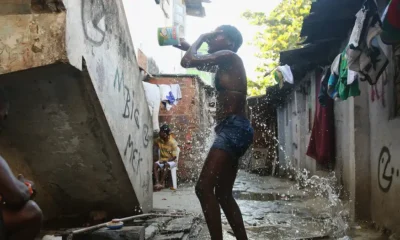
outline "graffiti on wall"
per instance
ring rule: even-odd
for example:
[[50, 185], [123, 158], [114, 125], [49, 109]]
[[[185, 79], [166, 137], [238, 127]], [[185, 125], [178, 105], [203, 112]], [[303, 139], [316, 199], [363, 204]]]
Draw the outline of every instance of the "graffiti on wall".
[[106, 14], [106, 8], [103, 0], [81, 0], [81, 14], [82, 26], [85, 38], [94, 46], [101, 46], [105, 40], [106, 32], [105, 18]]
[[[144, 195], [148, 194], [151, 181], [151, 174], [148, 170], [147, 162], [144, 162], [141, 151], [145, 151], [150, 144], [151, 135], [151, 131], [148, 125], [141, 119], [140, 106], [143, 103], [135, 102], [135, 89], [130, 79], [128, 82], [128, 76], [124, 76], [123, 68], [117, 68], [114, 75], [114, 79], [107, 83], [106, 78], [106, 68], [103, 62], [104, 59], [100, 58], [96, 64], [97, 80], [100, 92], [104, 90], [103, 84], [108, 84], [123, 97], [115, 99], [123, 99], [121, 103], [116, 106], [121, 105], [120, 115], [123, 122], [128, 121], [127, 125], [130, 130], [127, 134], [128, 135], [121, 150], [125, 162], [132, 167], [133, 172], [133, 176], [140, 176], [141, 187], [147, 186], [143, 192]], [[84, 36], [86, 43], [94, 49], [106, 46], [107, 50], [112, 50], [118, 57], [120, 61], [128, 60], [129, 64], [137, 60], [130, 42], [129, 30], [126, 24], [122, 24], [119, 20], [120, 16], [118, 1], [96, 0], [81, 0], [81, 20]]]
[[390, 191], [393, 182], [395, 177], [399, 177], [400, 173], [399, 169], [395, 169], [393, 165], [391, 163], [391, 154], [389, 149], [385, 146], [381, 149], [381, 150], [378, 161], [378, 185], [381, 191], [386, 193]]
[[[118, 55], [125, 59], [133, 60], [135, 56], [134, 50], [130, 47], [126, 39], [126, 30], [122, 29], [120, 24], [116, 24], [116, 21], [111, 20], [116, 18], [112, 16], [118, 16], [118, 9], [115, 5], [114, 1], [94, 0], [81, 0], [81, 17], [83, 32], [86, 40], [92, 45], [96, 47], [102, 46], [106, 38], [107, 33], [113, 33], [117, 43], [116, 45], [118, 49]], [[111, 29], [111, 27], [115, 29], [112, 31], [106, 31]], [[114, 30], [118, 29], [118, 31]]]
[[[142, 145], [144, 149], [148, 148], [150, 141], [151, 137], [149, 131], [149, 126], [145, 123], [141, 123], [139, 119], [140, 114], [137, 103], [136, 105], [134, 99], [135, 91], [125, 84], [124, 76], [123, 72], [117, 69], [115, 75], [113, 85], [115, 90], [123, 94], [124, 98], [124, 102], [122, 105], [121, 114], [122, 118], [126, 119], [133, 122], [132, 123], [137, 127], [132, 129], [134, 131], [129, 134], [126, 143], [124, 151], [124, 156], [127, 160], [131, 166], [135, 175], [140, 175], [142, 186], [148, 186], [144, 189], [147, 194], [149, 190], [149, 186], [151, 179], [150, 174], [147, 170], [146, 179], [142, 179], [142, 174], [138, 174], [142, 171], [141, 167], [143, 160], [140, 150], [140, 145]], [[137, 131], [141, 131], [142, 139], [140, 143], [135, 142], [134, 136], [138, 135]]]

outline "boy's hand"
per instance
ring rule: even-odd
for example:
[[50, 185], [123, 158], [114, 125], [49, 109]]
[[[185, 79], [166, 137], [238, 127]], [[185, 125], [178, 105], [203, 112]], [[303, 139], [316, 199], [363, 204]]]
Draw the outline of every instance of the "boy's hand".
[[218, 34], [224, 32], [221, 30], [215, 30], [217, 31], [213, 31], [208, 33], [205, 33], [203, 34], [199, 37], [205, 41], [209, 40], [210, 38], [214, 37]]
[[19, 174], [17, 178], [26, 185], [29, 189], [30, 195], [31, 195], [31, 199], [33, 199], [36, 195], [36, 189], [35, 185], [32, 181], [25, 179], [25, 177], [21, 174]]
[[181, 50], [186, 51], [190, 48], [190, 44], [183, 38], [180, 38], [180, 45], [174, 45], [172, 46]]

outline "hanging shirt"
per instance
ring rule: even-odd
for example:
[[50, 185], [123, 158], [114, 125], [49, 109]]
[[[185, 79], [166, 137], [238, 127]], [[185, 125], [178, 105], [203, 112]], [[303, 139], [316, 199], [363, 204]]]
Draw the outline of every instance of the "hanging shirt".
[[345, 51], [344, 51], [341, 56], [340, 62], [339, 73], [339, 78], [338, 82], [336, 86], [336, 89], [341, 100], [346, 100], [350, 97], [355, 97], [360, 95], [361, 93], [359, 89], [358, 80], [354, 80], [350, 85], [347, 84], [348, 74], [348, 64], [347, 57]]

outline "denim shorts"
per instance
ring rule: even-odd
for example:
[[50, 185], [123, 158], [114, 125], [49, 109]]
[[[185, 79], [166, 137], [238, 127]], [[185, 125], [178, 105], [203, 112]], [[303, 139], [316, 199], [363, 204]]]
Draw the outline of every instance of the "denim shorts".
[[244, 155], [247, 150], [252, 143], [254, 134], [254, 131], [248, 119], [244, 117], [235, 115], [231, 115], [226, 118], [215, 127], [216, 137], [212, 146], [212, 148], [219, 149], [223, 150], [231, 154], [234, 158], [239, 158]]

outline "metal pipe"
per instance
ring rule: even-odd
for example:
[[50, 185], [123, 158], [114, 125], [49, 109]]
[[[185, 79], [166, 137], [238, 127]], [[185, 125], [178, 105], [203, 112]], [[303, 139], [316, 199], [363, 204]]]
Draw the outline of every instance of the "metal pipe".
[[[98, 229], [104, 227], [106, 227], [108, 222], [100, 224], [85, 228], [80, 228], [82, 229], [75, 230], [69, 233], [68, 232], [67, 240], [71, 240], [73, 239], [73, 235], [82, 233]], [[119, 219], [122, 222], [145, 217], [184, 217], [184, 215], [176, 215], [158, 214], [140, 214], [142, 215], [137, 215]]]

